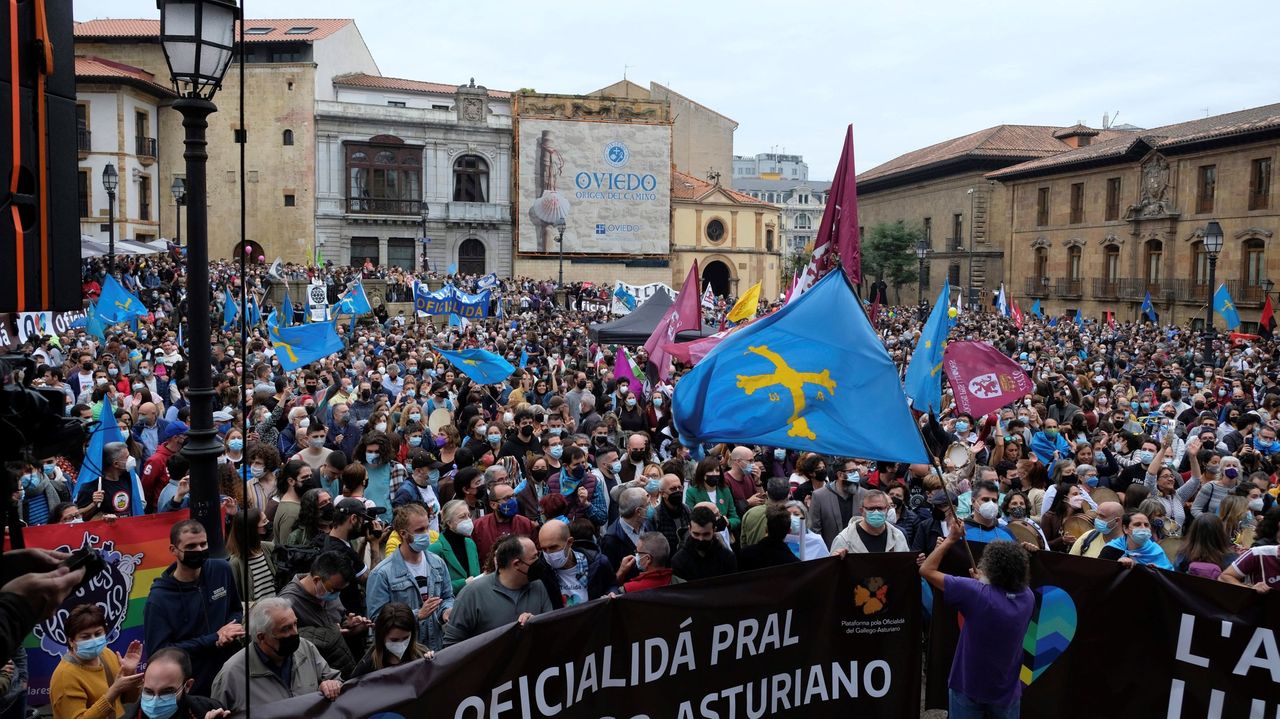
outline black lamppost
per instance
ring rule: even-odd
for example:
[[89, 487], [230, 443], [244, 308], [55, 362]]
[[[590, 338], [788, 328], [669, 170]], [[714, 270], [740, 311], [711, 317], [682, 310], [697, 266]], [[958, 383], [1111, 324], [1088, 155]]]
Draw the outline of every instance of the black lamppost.
[[[974, 194], [975, 190], [971, 188], [967, 190], [970, 201], [969, 228], [968, 257], [968, 276], [966, 288], [966, 293], [968, 296], [968, 306], [966, 309], [973, 310], [976, 302], [976, 297], [973, 285], [973, 267], [974, 243], [973, 223]], [[957, 237], [957, 242], [961, 239]]]
[[919, 265], [918, 270], [918, 304], [922, 319], [924, 316], [924, 277], [926, 261], [929, 250], [928, 246], [924, 240], [921, 240], [917, 243], [915, 251], [918, 258]]
[[181, 217], [181, 208], [185, 203], [186, 189], [184, 180], [180, 177], [175, 177], [171, 186], [171, 192], [174, 198], [177, 215], [176, 216], [176, 245], [181, 246], [181, 232], [182, 228]]
[[118, 185], [118, 174], [114, 164], [109, 163], [104, 167], [102, 175], [102, 184], [108, 195], [109, 200], [108, 207], [108, 231], [109, 235], [108, 252], [108, 262], [107, 271], [109, 275], [114, 275], [115, 269], [115, 245], [114, 210]]
[[1213, 365], [1213, 344], [1215, 337], [1215, 333], [1213, 325], [1214, 303], [1214, 296], [1216, 280], [1216, 263], [1224, 241], [1222, 229], [1219, 223], [1215, 220], [1211, 220], [1204, 229], [1203, 239], [1209, 266], [1209, 282], [1208, 286], [1209, 298], [1206, 309], [1204, 364]]
[[216, 462], [222, 450], [212, 419], [215, 392], [212, 385], [209, 298], [209, 258], [207, 228], [207, 116], [218, 110], [211, 99], [219, 88], [234, 52], [234, 27], [240, 11], [234, 3], [223, 0], [158, 0], [161, 17], [160, 39], [178, 97], [172, 107], [183, 115], [186, 171], [185, 196], [189, 200], [187, 268], [190, 311], [187, 315], [189, 329], [191, 428], [183, 452], [190, 462], [191, 516], [202, 524], [207, 534], [211, 556], [225, 555]]
[[[557, 241], [559, 256], [559, 267], [558, 282], [559, 288], [563, 293], [564, 277], [563, 273], [564, 265], [564, 255], [563, 238], [566, 227], [566, 220], [563, 216], [558, 219], [555, 225], [557, 229]], [[564, 300], [565, 305], [567, 308], [567, 294]]]

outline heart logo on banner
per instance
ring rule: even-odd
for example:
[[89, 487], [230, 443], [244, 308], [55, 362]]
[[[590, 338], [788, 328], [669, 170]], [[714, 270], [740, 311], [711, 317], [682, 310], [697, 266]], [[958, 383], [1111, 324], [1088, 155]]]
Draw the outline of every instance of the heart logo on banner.
[[1077, 615], [1075, 603], [1066, 591], [1057, 586], [1045, 585], [1034, 590], [1036, 602], [1023, 644], [1024, 651], [1020, 677], [1023, 685], [1029, 685], [1041, 676], [1067, 649], [1075, 635], [1077, 626]]

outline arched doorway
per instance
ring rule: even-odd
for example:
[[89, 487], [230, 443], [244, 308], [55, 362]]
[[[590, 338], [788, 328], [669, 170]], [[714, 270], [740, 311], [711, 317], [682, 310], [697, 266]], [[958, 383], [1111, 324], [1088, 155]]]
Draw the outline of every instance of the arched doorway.
[[730, 294], [731, 273], [728, 267], [723, 261], [713, 260], [706, 263], [702, 269], [702, 279], [704, 287], [709, 283], [713, 293], [718, 296], [724, 297]]
[[474, 237], [465, 240], [459, 245], [458, 254], [458, 273], [465, 274], [484, 275], [486, 271], [486, 249], [484, 243]]
[[243, 244], [237, 241], [230, 259], [238, 262], [241, 255], [244, 251], [243, 247], [247, 246], [249, 250], [247, 258], [248, 262], [266, 262], [265, 253], [261, 245], [255, 241], [248, 240]]

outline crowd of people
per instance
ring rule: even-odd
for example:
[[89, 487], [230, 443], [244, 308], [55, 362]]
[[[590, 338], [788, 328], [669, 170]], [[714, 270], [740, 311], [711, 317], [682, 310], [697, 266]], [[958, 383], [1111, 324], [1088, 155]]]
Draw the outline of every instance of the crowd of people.
[[[117, 717], [136, 700], [144, 717], [206, 716], [313, 692], [335, 699], [346, 682], [382, 668], [417, 661], [485, 631], [593, 599], [846, 553], [912, 552], [928, 578], [960, 606], [976, 606], [987, 590], [942, 579], [933, 554], [961, 539], [987, 545], [981, 572], [1009, 591], [1008, 622], [1028, 613], [1026, 552], [1060, 552], [1187, 573], [1266, 592], [1280, 583], [1280, 508], [1276, 508], [1276, 467], [1280, 460], [1280, 351], [1269, 338], [1236, 346], [1221, 339], [1207, 358], [1199, 333], [1151, 324], [1052, 323], [1030, 316], [1019, 330], [1006, 318], [974, 312], [961, 315], [952, 337], [988, 341], [1020, 363], [1036, 384], [1033, 394], [986, 417], [953, 410], [948, 390], [942, 412], [919, 420], [943, 467], [821, 455], [768, 446], [685, 447], [671, 422], [671, 394], [686, 368], [677, 364], [671, 380], [642, 384], [612, 371], [613, 348], [597, 346], [587, 327], [607, 318], [608, 287], [566, 287], [520, 278], [502, 280], [496, 293], [506, 316], [459, 326], [380, 315], [340, 327], [347, 349], [294, 372], [283, 372], [261, 326], [242, 347], [238, 327], [213, 338], [217, 429], [225, 450], [218, 460], [228, 557], [210, 557], [205, 528], [190, 519], [174, 522], [169, 538], [173, 562], [153, 583], [145, 607], [145, 639], [120, 657], [107, 647], [101, 609], [75, 606], [66, 620], [67, 653], [52, 679], [54, 717]], [[187, 352], [179, 342], [179, 319], [191, 310], [221, 314], [223, 288], [239, 291], [238, 263], [214, 264], [215, 295], [192, 303], [179, 266], [162, 258], [121, 261], [121, 278], [153, 312], [148, 322], [109, 327], [105, 344], [79, 329], [23, 346], [41, 362], [38, 384], [64, 392], [68, 416], [117, 424], [125, 441], [105, 445], [101, 477], [79, 478], [84, 452], [32, 458], [11, 467], [22, 486], [13, 496], [27, 526], [125, 517], [188, 508], [191, 488], [182, 447], [190, 427]], [[477, 384], [435, 352], [483, 347], [521, 366], [502, 384]], [[890, 356], [904, 369], [922, 329], [915, 308], [882, 308], [876, 324]], [[359, 274], [411, 287], [410, 274], [384, 268], [286, 268], [287, 277], [322, 277], [335, 297]], [[952, 673], [953, 707], [1010, 708], [1017, 687], [992, 695], [975, 676]], [[250, 264], [249, 288], [261, 291], [271, 280], [262, 265]], [[91, 293], [104, 277], [101, 264], [88, 263], [84, 284]], [[473, 291], [480, 277], [437, 278]]]

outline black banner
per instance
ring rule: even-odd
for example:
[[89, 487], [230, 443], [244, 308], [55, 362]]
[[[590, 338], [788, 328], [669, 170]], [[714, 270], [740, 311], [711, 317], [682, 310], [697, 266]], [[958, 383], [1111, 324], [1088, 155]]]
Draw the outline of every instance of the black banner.
[[[1128, 569], [1116, 562], [1039, 551], [1032, 556], [1032, 583], [1037, 601], [1025, 640], [1021, 676], [1024, 687], [1022, 714], [1040, 719], [1150, 716], [1170, 719], [1271, 718], [1280, 716], [1280, 597], [1197, 577], [1140, 566]], [[936, 591], [931, 630], [927, 700], [929, 708], [946, 708], [947, 675], [957, 638], [955, 610], [945, 607]]]
[[454, 719], [559, 717], [567, 719], [631, 718], [724, 719], [731, 717], [783, 717], [914, 716], [919, 712], [921, 603], [920, 583], [913, 555], [904, 553], [825, 559], [601, 600], [539, 616], [524, 626], [498, 629], [442, 651], [433, 660], [385, 670], [349, 684], [335, 703], [314, 694], [252, 709], [254, 719], [441, 717]]

